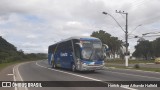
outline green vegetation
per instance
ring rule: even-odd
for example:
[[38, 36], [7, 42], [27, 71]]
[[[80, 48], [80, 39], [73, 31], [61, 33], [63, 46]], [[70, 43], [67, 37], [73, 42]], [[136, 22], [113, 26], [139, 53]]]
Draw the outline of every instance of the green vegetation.
[[136, 68], [140, 68], [140, 65], [139, 64], [135, 64], [134, 67], [134, 68], [138, 69]]
[[[129, 60], [128, 62], [129, 64], [133, 64], [146, 63], [154, 63], [154, 60]], [[125, 64], [125, 60], [119, 59], [115, 59], [113, 60], [105, 60], [106, 63], [111, 64]]]
[[135, 50], [136, 49], [134, 53], [133, 52], [133, 56], [139, 58], [143, 58], [147, 60], [152, 58], [159, 57], [160, 57], [160, 47], [159, 49], [160, 42], [160, 38], [157, 38], [157, 39], [153, 41], [149, 41], [145, 40], [144, 41], [140, 41], [138, 45], [135, 46]]
[[2, 63], [0, 65], [0, 71], [4, 68], [11, 65], [22, 62], [24, 61], [14, 61], [14, 62]]
[[149, 71], [160, 72], [160, 69], [158, 68], [144, 67], [143, 67], [139, 64], [143, 63], [145, 64], [148, 63], [154, 63], [154, 60], [129, 60], [129, 64], [132, 64], [132, 66], [126, 67], [125, 64], [125, 60], [117, 59], [113, 59], [115, 60], [108, 60], [104, 61], [106, 62], [106, 67], [113, 67], [119, 69], [131, 69], [138, 70]]
[[138, 70], [149, 71], [160, 72], [160, 69], [158, 68], [148, 67], [144, 67], [140, 65], [141, 63], [145, 64], [150, 63], [154, 63], [154, 60], [129, 60], [129, 64], [132, 66], [126, 67], [125, 64], [125, 60], [117, 59], [113, 60], [108, 60], [104, 61], [106, 62], [106, 67], [113, 67], [119, 69], [131, 69]]
[[120, 66], [114, 65], [106, 64], [106, 67], [113, 67], [117, 69], [129, 69], [133, 70], [131, 69], [136, 70], [140, 70], [147, 71], [160, 72], [160, 69], [158, 68], [151, 68], [145, 67], [141, 67], [135, 68], [137, 67], [132, 67]]
[[16, 47], [10, 43], [6, 41], [6, 40], [1, 37], [0, 38], [0, 69], [1, 69], [7, 66], [20, 62], [28, 61], [33, 60], [45, 59], [47, 58], [46, 54], [41, 53], [37, 53], [23, 54], [25, 53], [21, 50], [18, 51]]
[[143, 68], [145, 67], [138, 69], [139, 70], [149, 71], [160, 72], [160, 69], [158, 68]]

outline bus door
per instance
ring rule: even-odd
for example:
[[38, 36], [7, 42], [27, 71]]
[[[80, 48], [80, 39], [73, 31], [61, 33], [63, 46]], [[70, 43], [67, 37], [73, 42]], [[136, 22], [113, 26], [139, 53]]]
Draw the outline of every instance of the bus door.
[[71, 62], [73, 62], [73, 57], [72, 52], [69, 51], [62, 54], [64, 55], [62, 59], [64, 68], [70, 68], [71, 66]]
[[62, 63], [63, 68], [70, 68], [71, 66], [71, 62], [73, 62], [73, 58], [72, 51], [73, 53], [71, 41], [67, 41], [61, 44], [63, 44], [63, 45], [61, 49], [62, 49], [61, 54], [60, 52]]
[[63, 52], [60, 53], [61, 60], [61, 64], [63, 68], [68, 68], [68, 53], [63, 51]]

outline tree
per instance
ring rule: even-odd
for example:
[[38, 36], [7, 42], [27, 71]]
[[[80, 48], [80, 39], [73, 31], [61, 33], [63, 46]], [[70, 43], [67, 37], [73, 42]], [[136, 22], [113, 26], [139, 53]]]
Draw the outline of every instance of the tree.
[[0, 52], [0, 64], [2, 62], [6, 62], [6, 58], [10, 55], [8, 53], [4, 52]]
[[148, 59], [148, 58], [152, 56], [152, 46], [151, 42], [150, 42], [146, 40], [147, 41], [143, 41], [139, 42], [139, 44], [135, 46], [135, 50], [136, 49], [134, 53], [133, 52], [133, 56], [137, 57], [141, 57], [146, 59], [147, 61]]
[[157, 40], [151, 41], [140, 41], [138, 45], [135, 46], [135, 50], [136, 49], [133, 54], [133, 56], [140, 58], [145, 58], [146, 60], [150, 58], [159, 57], [160, 57], [160, 47], [159, 49], [160, 43], [160, 38], [155, 39]]
[[158, 38], [152, 42], [153, 55], [155, 57], [160, 57], [160, 38]]

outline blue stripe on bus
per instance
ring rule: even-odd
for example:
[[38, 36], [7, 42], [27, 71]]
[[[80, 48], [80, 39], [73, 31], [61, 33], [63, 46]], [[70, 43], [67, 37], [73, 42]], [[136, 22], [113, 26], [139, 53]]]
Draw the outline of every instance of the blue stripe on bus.
[[89, 40], [90, 42], [90, 40], [94, 41], [95, 40], [99, 40], [95, 38], [80, 38], [80, 40]]

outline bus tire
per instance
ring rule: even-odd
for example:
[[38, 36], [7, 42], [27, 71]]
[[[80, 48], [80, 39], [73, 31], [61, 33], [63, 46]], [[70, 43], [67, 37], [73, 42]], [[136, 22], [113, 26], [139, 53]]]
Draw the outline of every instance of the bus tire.
[[89, 71], [93, 73], [96, 71], [94, 70]]
[[76, 70], [76, 68], [75, 63], [74, 65], [73, 63], [71, 68], [74, 73]]
[[52, 63], [52, 68], [56, 68], [56, 64], [54, 63]]

